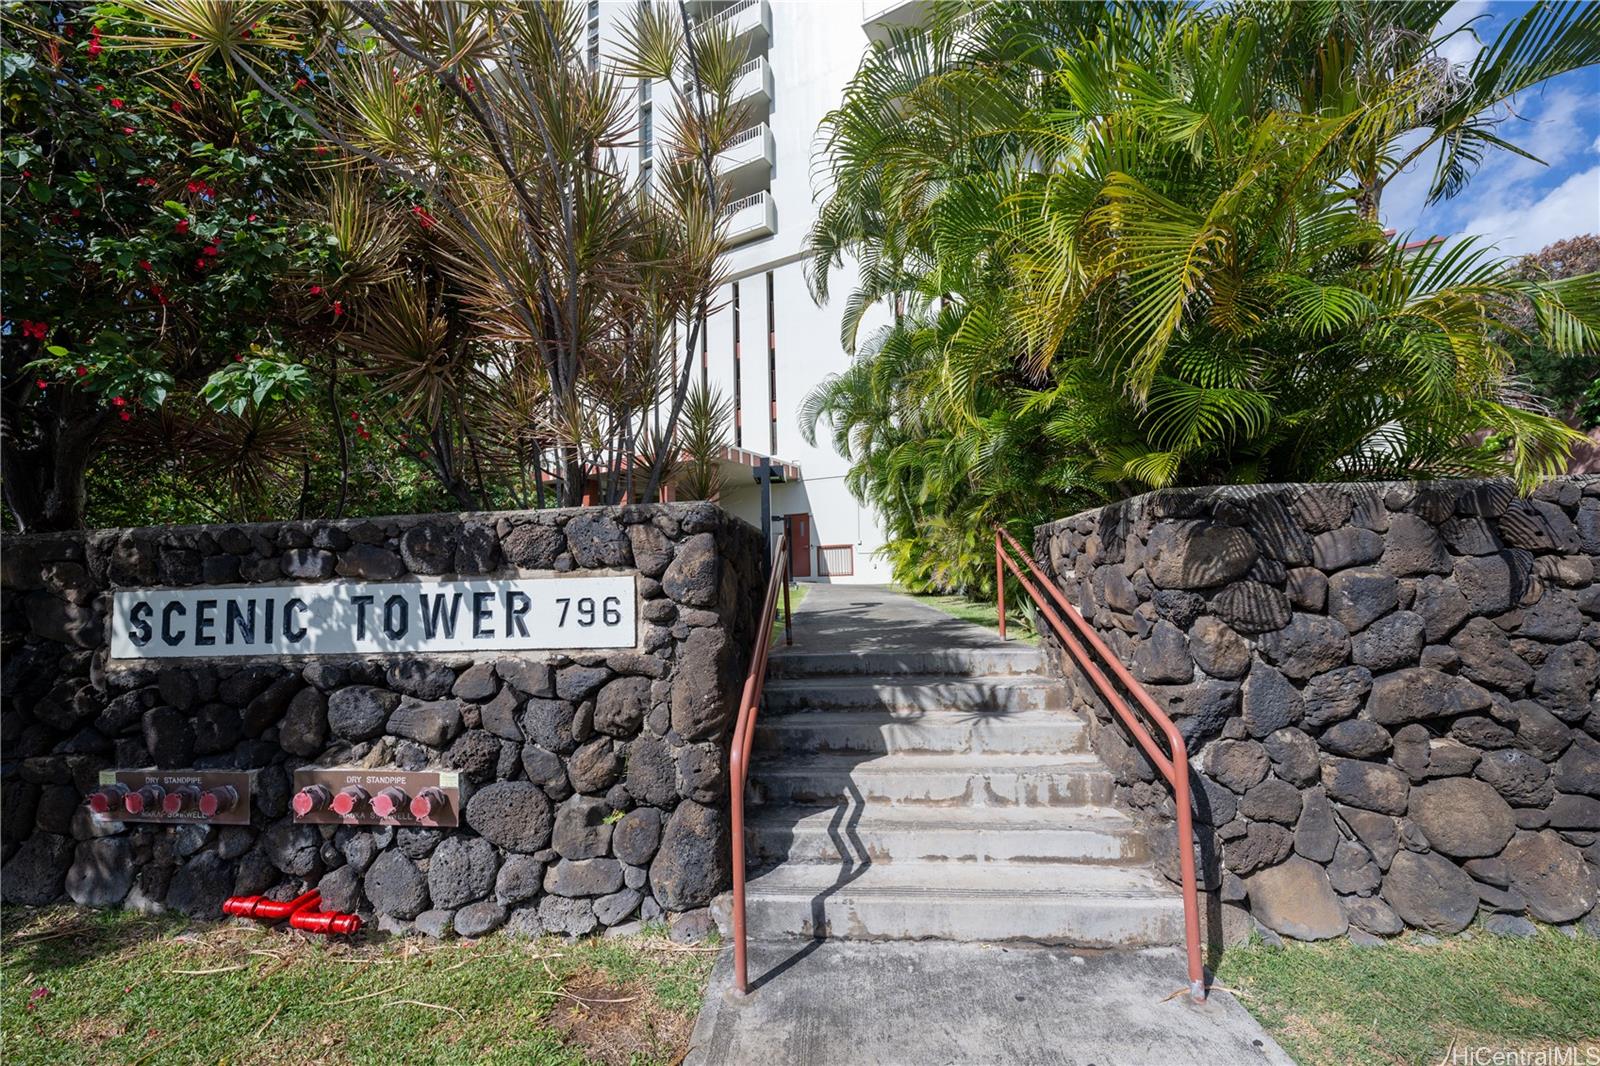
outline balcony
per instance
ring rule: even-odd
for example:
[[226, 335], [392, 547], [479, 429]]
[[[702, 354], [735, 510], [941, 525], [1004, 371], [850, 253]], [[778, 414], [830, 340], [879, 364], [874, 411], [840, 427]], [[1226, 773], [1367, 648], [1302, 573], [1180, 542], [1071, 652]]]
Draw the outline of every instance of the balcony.
[[930, 0], [862, 0], [862, 26], [869, 39], [880, 42], [887, 41], [889, 28], [905, 30], [924, 22], [933, 9]]
[[763, 122], [736, 135], [732, 141], [715, 159], [716, 173], [733, 185], [736, 191], [768, 182], [775, 162], [775, 142], [770, 126]]
[[773, 76], [770, 64], [764, 57], [757, 57], [744, 65], [739, 72], [732, 89], [731, 102], [734, 109], [741, 109], [752, 119], [762, 119], [769, 113], [773, 99]]
[[775, 234], [777, 225], [775, 201], [769, 192], [762, 191], [728, 204], [723, 213], [727, 220], [726, 246], [730, 248], [753, 240]]
[[696, 23], [701, 26], [726, 25], [735, 41], [747, 42], [753, 51], [760, 52], [766, 49], [771, 38], [772, 20], [769, 0], [734, 0], [736, 1], [705, 19], [696, 19]]

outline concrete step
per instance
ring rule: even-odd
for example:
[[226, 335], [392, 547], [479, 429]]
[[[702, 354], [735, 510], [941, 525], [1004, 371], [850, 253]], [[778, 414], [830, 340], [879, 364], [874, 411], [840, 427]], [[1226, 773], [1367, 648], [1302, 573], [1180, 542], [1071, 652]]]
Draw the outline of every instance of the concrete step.
[[1063, 702], [1058, 680], [1035, 676], [967, 678], [929, 675], [903, 675], [888, 681], [870, 677], [828, 678], [792, 678], [769, 680], [764, 687], [763, 709], [776, 713], [815, 710], [946, 710], [971, 712], [1043, 709]]
[[929, 863], [872, 864], [845, 871], [829, 866], [790, 863], [749, 879], [746, 895], [747, 929], [751, 938], [822, 937], [895, 940], [932, 938], [959, 941], [1029, 941], [1089, 948], [1170, 945], [1183, 942], [1183, 913], [1180, 893], [1148, 872], [1114, 867]]
[[897, 675], [1013, 676], [1039, 674], [1044, 660], [1039, 648], [1017, 643], [976, 648], [944, 648], [810, 652], [795, 648], [775, 652], [769, 660], [768, 678], [783, 678], [835, 676], [891, 677]]
[[838, 864], [842, 862], [946, 863], [1111, 864], [1143, 861], [1146, 853], [1136, 823], [1115, 808], [1090, 806], [1059, 808], [952, 808], [945, 810], [888, 807], [870, 808], [839, 806], [830, 808], [756, 807], [747, 826], [748, 854], [753, 865], [766, 866], [784, 862]]
[[1055, 756], [986, 754], [972, 755], [890, 755], [873, 758], [836, 754], [752, 761], [751, 780], [760, 802], [777, 805], [828, 806], [843, 801], [874, 805], [956, 806], [971, 807], [1059, 806], [1110, 803], [1113, 778], [1093, 754], [1075, 753]]
[[851, 710], [802, 712], [759, 717], [753, 746], [759, 751], [805, 754], [852, 753], [881, 754], [964, 753], [1060, 754], [1085, 750], [1085, 728], [1079, 719], [1064, 711], [984, 712]]

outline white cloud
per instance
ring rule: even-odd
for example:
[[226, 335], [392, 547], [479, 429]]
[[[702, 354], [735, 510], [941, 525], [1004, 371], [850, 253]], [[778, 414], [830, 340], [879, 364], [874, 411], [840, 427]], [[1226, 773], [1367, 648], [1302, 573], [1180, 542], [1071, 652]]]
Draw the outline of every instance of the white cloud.
[[1600, 165], [1571, 175], [1560, 184], [1536, 199], [1529, 193], [1501, 201], [1498, 207], [1470, 217], [1460, 230], [1462, 235], [1480, 235], [1495, 242], [1503, 255], [1518, 255], [1534, 252], [1557, 240], [1584, 233], [1600, 233]]
[[[1492, 35], [1493, 27], [1489, 20], [1481, 19], [1471, 28], [1464, 29], [1449, 37], [1439, 49], [1440, 54], [1455, 64], [1469, 65], [1484, 47], [1476, 34], [1485, 33]], [[1452, 7], [1438, 25], [1436, 38], [1464, 26], [1470, 20], [1485, 13], [1489, 6], [1487, 0], [1462, 0]]]
[[1591, 146], [1591, 151], [1597, 154], [1600, 154], [1600, 135], [1597, 135], [1595, 140]]

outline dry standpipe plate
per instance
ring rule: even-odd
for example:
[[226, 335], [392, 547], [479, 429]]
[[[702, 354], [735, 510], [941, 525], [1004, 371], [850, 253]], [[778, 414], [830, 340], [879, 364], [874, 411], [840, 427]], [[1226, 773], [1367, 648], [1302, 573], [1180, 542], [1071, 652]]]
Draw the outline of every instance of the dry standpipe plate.
[[174, 824], [189, 822], [224, 825], [247, 825], [250, 821], [252, 772], [219, 770], [106, 770], [99, 773], [100, 787], [90, 793], [87, 803], [95, 817], [108, 821]]
[[295, 822], [305, 824], [418, 826], [427, 827], [457, 827], [461, 800], [459, 772], [407, 771], [349, 767], [306, 767], [293, 774], [294, 793], [291, 804]]

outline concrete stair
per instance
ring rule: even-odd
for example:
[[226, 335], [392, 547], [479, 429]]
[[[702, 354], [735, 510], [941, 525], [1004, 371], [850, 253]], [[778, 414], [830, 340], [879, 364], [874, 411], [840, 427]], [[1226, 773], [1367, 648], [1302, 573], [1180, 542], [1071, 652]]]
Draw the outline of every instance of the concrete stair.
[[1145, 843], [1132, 819], [1110, 806], [1113, 778], [1088, 749], [1082, 723], [1062, 705], [1062, 694], [1032, 647], [994, 642], [985, 646], [779, 652], [773, 656], [754, 743], [746, 823], [748, 934], [753, 938], [943, 939], [957, 941], [1028, 941], [1096, 948], [1179, 944], [1183, 935], [1182, 897], [1149, 866]]

